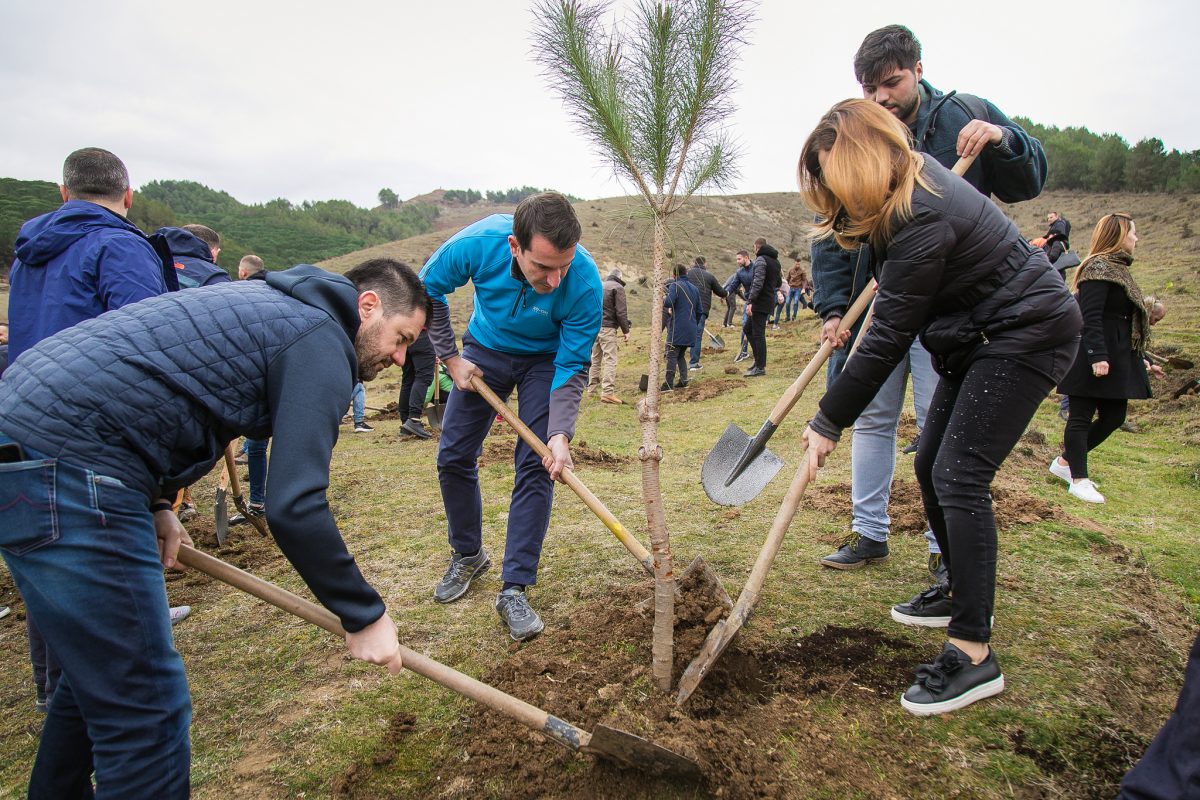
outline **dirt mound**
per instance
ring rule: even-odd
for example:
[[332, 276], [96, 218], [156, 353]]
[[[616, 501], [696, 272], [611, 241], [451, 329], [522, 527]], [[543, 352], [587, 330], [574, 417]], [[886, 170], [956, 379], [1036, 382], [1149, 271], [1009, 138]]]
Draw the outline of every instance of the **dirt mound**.
[[364, 418], [369, 421], [377, 421], [400, 420], [401, 416], [397, 401], [390, 402], [380, 411], [375, 412]]
[[[259, 573], [266, 567], [280, 563], [284, 557], [272, 538], [260, 535], [251, 525], [232, 526], [223, 546], [217, 545], [213, 518], [202, 514], [189, 521], [185, 526], [193, 540], [196, 548], [224, 561], [252, 573]], [[165, 570], [164, 577], [167, 585], [168, 597], [172, 605], [192, 605], [202, 600], [214, 580], [205, 574], [186, 568]], [[231, 514], [237, 511], [231, 508]]]
[[[577, 467], [583, 467], [618, 470], [629, 464], [637, 460], [631, 456], [615, 454], [598, 447], [589, 446], [585, 440], [580, 439], [571, 443], [571, 455]], [[490, 436], [485, 441], [478, 462], [479, 467], [491, 466], [497, 464], [512, 465], [517, 441], [517, 437], [511, 434]]]
[[692, 381], [684, 388], [678, 388], [662, 395], [663, 399], [673, 402], [695, 402], [711, 399], [731, 391], [745, 387], [748, 383], [743, 379], [723, 379]]
[[331, 789], [332, 798], [353, 798], [364, 797], [363, 784], [371, 777], [372, 773], [383, 771], [395, 761], [398, 747], [414, 729], [416, 720], [411, 714], [401, 713], [392, 718], [379, 751], [368, 761], [353, 764], [334, 780]]

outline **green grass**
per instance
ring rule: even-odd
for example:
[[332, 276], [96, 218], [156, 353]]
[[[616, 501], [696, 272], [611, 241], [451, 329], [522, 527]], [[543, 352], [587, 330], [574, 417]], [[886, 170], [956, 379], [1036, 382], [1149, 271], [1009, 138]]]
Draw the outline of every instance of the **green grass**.
[[[849, 692], [812, 696], [804, 728], [791, 729], [782, 741], [784, 774], [806, 776], [794, 794], [817, 797], [929, 796], [933, 795], [1089, 797], [1111, 792], [1115, 766], [1137, 757], [1175, 702], [1184, 656], [1200, 620], [1200, 558], [1194, 533], [1200, 442], [1191, 430], [1197, 399], [1132, 405], [1141, 434], [1118, 433], [1092, 455], [1093, 472], [1110, 502], [1100, 507], [1077, 503], [1032, 459], [1012, 460], [1003, 473], [1010, 485], [1057, 510], [1053, 518], [1001, 533], [995, 640], [1010, 686], [1002, 696], [946, 718], [912, 718], [893, 701], [861, 701]], [[193, 690], [193, 784], [196, 797], [329, 797], [349, 786], [361, 797], [454, 796], [462, 748], [450, 731], [473, 705], [410, 673], [394, 678], [346, 659], [334, 638], [232, 590], [210, 583], [192, 601], [193, 617], [175, 630]], [[350, 549], [387, 602], [407, 645], [473, 675], [483, 675], [511, 653], [490, 602], [499, 586], [494, 570], [460, 603], [439, 607], [428, 598], [447, 558], [444, 516], [434, 468], [434, 443], [399, 440], [398, 422], [380, 422], [374, 435], [344, 434], [332, 460], [330, 497]], [[815, 349], [816, 321], [802, 322], [770, 335], [769, 377], [700, 403], [666, 402], [660, 431], [665, 511], [678, 559], [702, 554], [735, 595], [744, 581], [800, 456], [798, 435], [821, 393], [813, 385], [770, 443], [787, 465], [760, 497], [734, 514], [707, 501], [699, 484], [699, 464], [729, 421], [755, 431], [773, 403]], [[791, 640], [832, 624], [876, 629], [935, 654], [941, 633], [895, 627], [886, 609], [926, 586], [924, 540], [897, 535], [891, 562], [852, 574], [820, 569], [817, 562], [849, 523], [845, 515], [825, 510], [812, 498], [803, 502], [748, 628], [770, 639]], [[1133, 212], [1143, 236], [1136, 269], [1143, 288], [1166, 296], [1170, 314], [1156, 332], [1159, 342], [1200, 356], [1200, 312], [1194, 291], [1196, 239], [1176, 239], [1175, 227], [1197, 209], [1195, 198], [1060, 196], [1049, 199], [1073, 220], [1077, 245], [1085, 243], [1089, 214], [1120, 207]], [[638, 582], [643, 576], [627, 552], [565, 487], [559, 487], [533, 602], [549, 621], [567, 619], [617, 584]], [[22, 797], [38, 731], [21, 623], [12, 617], [0, 623], [0, 797]], [[762, 229], [781, 230], [799, 218], [792, 195], [708, 199], [698, 209], [693, 226], [706, 230], [701, 252], [718, 253]], [[580, 466], [579, 476], [642, 541], [647, 540], [636, 461], [614, 470]], [[584, 202], [585, 235], [598, 230], [601, 263], [645, 264], [645, 236], [612, 211], [621, 201]], [[633, 457], [639, 440], [635, 410], [586, 401], [577, 434], [592, 447]], [[481, 469], [487, 546], [500, 555], [512, 467], [501, 459]], [[633, 343], [621, 349], [618, 393], [632, 401], [646, 358], [647, 288], [630, 298], [637, 326]], [[1051, 454], [1063, 427], [1048, 401], [1031, 425], [1048, 439], [1034, 455]], [[280, 557], [261, 560], [256, 572], [303, 594], [302, 584]], [[836, 450], [814, 489], [849, 481], [849, 447]], [[858, 778], [810, 768], [857, 754], [869, 764]], [[369, 388], [368, 404], [380, 407], [395, 397], [398, 369]], [[490, 798], [521, 790], [499, 773], [468, 793]], [[728, 354], [706, 356], [699, 383], [727, 379]], [[437, 237], [429, 234], [393, 246], [417, 264]], [[1018, 220], [1031, 236], [1044, 210], [1040, 201], [1018, 208]], [[397, 742], [388, 740], [389, 721], [411, 713], [414, 728]], [[215, 475], [195, 489], [203, 512], [210, 510]], [[911, 480], [911, 462], [902, 459], [896, 475]], [[583, 663], [592, 653], [564, 654]]]

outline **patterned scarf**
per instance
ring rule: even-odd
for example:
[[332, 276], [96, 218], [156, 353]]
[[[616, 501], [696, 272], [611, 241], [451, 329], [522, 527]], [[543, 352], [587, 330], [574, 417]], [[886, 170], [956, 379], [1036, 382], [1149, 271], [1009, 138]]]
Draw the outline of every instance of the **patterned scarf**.
[[1124, 253], [1109, 253], [1090, 258], [1081, 266], [1080, 283], [1089, 280], [1101, 280], [1115, 283], [1123, 287], [1134, 308], [1131, 342], [1134, 351], [1143, 355], [1149, 343], [1150, 328], [1144, 296], [1132, 275], [1129, 268], [1133, 261], [1132, 256]]

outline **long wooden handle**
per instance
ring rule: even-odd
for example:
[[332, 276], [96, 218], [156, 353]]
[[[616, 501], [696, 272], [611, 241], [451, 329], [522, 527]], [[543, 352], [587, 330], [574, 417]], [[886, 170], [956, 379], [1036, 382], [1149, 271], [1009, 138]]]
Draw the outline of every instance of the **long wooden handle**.
[[966, 172], [976, 159], [978, 155], [973, 155], [959, 158], [951, 169], [953, 173], [961, 177], [965, 175]]
[[[406, 668], [462, 695], [487, 706], [539, 732], [545, 733], [571, 749], [578, 749], [590, 743], [591, 734], [567, 723], [534, 706], [401, 645], [400, 653]], [[186, 545], [181, 545], [178, 557], [179, 562], [249, 594], [343, 638], [347, 635], [337, 617], [328, 610], [236, 567]]]
[[229, 479], [230, 486], [235, 499], [241, 496], [240, 480], [236, 466], [232, 440], [227, 446], [224, 453], [225, 464]]
[[[561, 472], [562, 480], [608, 528], [649, 573], [653, 574], [653, 557], [647, 550], [568, 467]], [[474, 375], [471, 379], [471, 387], [486, 400], [534, 451], [543, 458], [550, 455], [549, 449], [486, 384], [480, 376]]]
[[[834, 348], [832, 342], [826, 341], [821, 346], [817, 353], [797, 378], [778, 400], [768, 417], [769, 421], [777, 427], [795, 405], [810, 382], [831, 355]], [[877, 283], [873, 278], [859, 295], [842, 318], [838, 328], [838, 336], [850, 329], [873, 300], [877, 289]]]

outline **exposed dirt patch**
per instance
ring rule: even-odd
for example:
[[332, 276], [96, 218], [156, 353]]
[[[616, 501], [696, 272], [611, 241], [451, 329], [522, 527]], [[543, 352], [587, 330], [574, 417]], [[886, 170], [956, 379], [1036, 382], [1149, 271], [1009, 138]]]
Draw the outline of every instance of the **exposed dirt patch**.
[[395, 761], [398, 747], [415, 727], [415, 719], [412, 715], [404, 713], [393, 717], [376, 754], [368, 761], [353, 764], [334, 780], [331, 789], [332, 798], [354, 798], [365, 797], [363, 785], [373, 774], [384, 770]]
[[[578, 439], [571, 443], [571, 455], [577, 467], [583, 467], [618, 470], [629, 464], [637, 460], [631, 456], [615, 454], [598, 447], [589, 446], [586, 440]], [[509, 433], [508, 435], [490, 436], [484, 442], [478, 461], [479, 468], [498, 464], [512, 465], [518, 437]]]
[[402, 420], [397, 400], [387, 404], [382, 411], [377, 411], [369, 415], [364, 416], [366, 420], [371, 421]]
[[[226, 562], [253, 573], [262, 571], [264, 567], [273, 566], [283, 561], [284, 557], [272, 538], [262, 536], [250, 525], [232, 526], [223, 546], [217, 545], [213, 519], [208, 515], [200, 514], [185, 525], [197, 548]], [[194, 605], [203, 601], [214, 579], [200, 572], [186, 568], [166, 570], [164, 574], [169, 600], [172, 605]]]
[[1027, 731], [1021, 728], [1008, 732], [1015, 753], [1030, 758], [1047, 774], [1061, 776], [1063, 784], [1072, 786], [1071, 796], [1091, 800], [1114, 797], [1123, 776], [1142, 755], [1150, 739], [1117, 724], [1108, 715], [1094, 714], [1056, 726], [1052, 725], [1037, 731]]
[[748, 384], [745, 379], [722, 379], [690, 381], [688, 386], [684, 388], [678, 388], [662, 395], [663, 399], [673, 402], [693, 402], [707, 400], [744, 387]]

